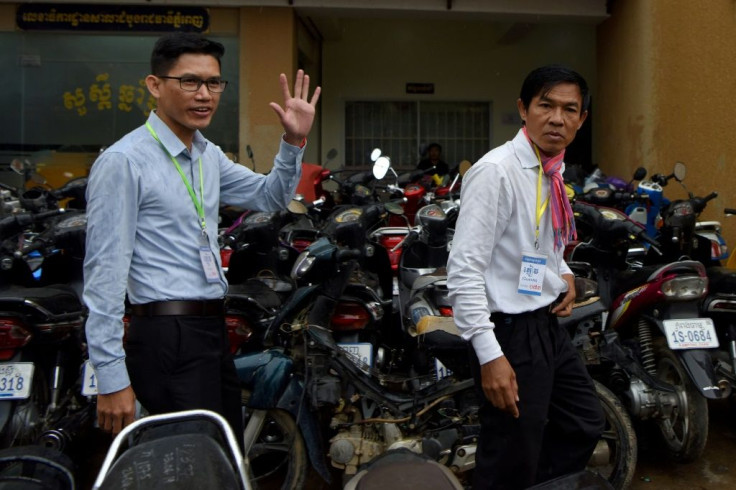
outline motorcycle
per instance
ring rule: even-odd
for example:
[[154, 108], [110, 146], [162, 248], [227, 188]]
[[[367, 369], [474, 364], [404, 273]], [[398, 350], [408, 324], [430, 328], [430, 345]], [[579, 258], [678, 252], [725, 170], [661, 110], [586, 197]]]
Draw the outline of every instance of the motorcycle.
[[277, 476], [280, 488], [299, 488], [303, 483], [309, 462], [323, 479], [330, 482], [331, 474], [324, 457], [326, 444], [332, 466], [339, 469], [346, 478], [355, 474], [361, 466], [385, 451], [402, 447], [429, 455], [462, 473], [472, 468], [473, 438], [477, 436], [476, 404], [472, 378], [461, 380], [449, 377], [416, 391], [412, 389], [410, 376], [392, 373], [390, 359], [385, 359], [386, 350], [381, 350], [382, 333], [380, 324], [367, 328], [359, 317], [341, 329], [335, 328], [333, 317], [339, 304], [355, 285], [350, 281], [369, 247], [357, 248], [351, 237], [365, 236], [367, 218], [350, 212], [336, 214], [332, 241], [326, 237], [319, 238], [302, 253], [292, 269], [292, 274], [300, 286], [285, 303], [266, 333], [268, 349], [262, 352], [246, 354], [235, 359], [236, 369], [245, 388], [244, 400], [249, 414], [243, 440], [257, 481]]
[[676, 461], [687, 462], [697, 459], [704, 449], [708, 430], [708, 399], [724, 398], [729, 392], [727, 382], [716, 375], [711, 359], [711, 351], [719, 345], [712, 320], [700, 317], [698, 303], [706, 294], [708, 283], [705, 268], [700, 262], [689, 260], [632, 267], [627, 263], [629, 244], [644, 240], [649, 246], [649, 254], [658, 254], [660, 246], [667, 247], [647, 235], [643, 227], [617, 210], [577, 202], [574, 206], [577, 224], [592, 230], [590, 242], [569, 244], [565, 260], [581, 277], [595, 280], [593, 288], [598, 294], [595, 300], [565, 321], [576, 328], [574, 339], [588, 364], [591, 374], [617, 394], [634, 419], [654, 421], [660, 430], [669, 456]]
[[[81, 394], [81, 369], [87, 354], [83, 331], [86, 312], [80, 300], [81, 288], [81, 262], [83, 255], [85, 214], [76, 212], [68, 213], [60, 209], [38, 214], [18, 214], [0, 221], [0, 234], [10, 237], [3, 242], [0, 264], [6, 284], [0, 291], [0, 409], [0, 444], [4, 447], [38, 442], [46, 446], [63, 450], [77, 432], [92, 420], [94, 410], [91, 401]], [[19, 240], [14, 233], [29, 223], [42, 221], [47, 229], [26, 240]], [[35, 259], [29, 261], [29, 253], [39, 251], [42, 261], [40, 267]], [[41, 270], [37, 278], [32, 275], [31, 266]], [[57, 283], [58, 277], [65, 277], [69, 282]], [[78, 267], [78, 274], [71, 273]]]

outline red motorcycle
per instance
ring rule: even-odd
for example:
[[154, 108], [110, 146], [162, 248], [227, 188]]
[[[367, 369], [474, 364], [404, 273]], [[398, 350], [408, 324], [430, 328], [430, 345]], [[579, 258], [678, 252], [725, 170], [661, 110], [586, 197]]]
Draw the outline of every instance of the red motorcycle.
[[643, 227], [618, 210], [578, 202], [574, 207], [577, 225], [590, 241], [570, 245], [566, 252], [566, 260], [578, 277], [578, 297], [585, 300], [580, 308], [575, 308], [571, 317], [559, 321], [573, 333], [573, 341], [581, 351], [592, 376], [615, 392], [634, 419], [655, 421], [662, 434], [665, 447], [672, 459], [681, 462], [694, 461], [705, 448], [708, 428], [708, 399], [726, 398], [730, 390], [727, 381], [718, 379], [711, 358], [711, 351], [719, 346], [712, 320], [700, 317], [698, 304], [707, 292], [708, 280], [704, 266], [699, 262], [688, 260], [644, 266], [627, 263], [628, 247], [637, 242], [648, 242], [654, 251], [660, 244], [647, 235]]

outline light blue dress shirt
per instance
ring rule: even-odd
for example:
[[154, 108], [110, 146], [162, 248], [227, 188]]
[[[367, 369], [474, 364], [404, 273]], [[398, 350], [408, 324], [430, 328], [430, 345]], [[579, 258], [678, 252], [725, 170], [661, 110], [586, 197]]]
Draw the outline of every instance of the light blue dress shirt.
[[[129, 133], [101, 154], [91, 169], [87, 191], [87, 236], [84, 269], [84, 301], [89, 310], [86, 331], [90, 359], [97, 375], [99, 392], [103, 394], [119, 391], [129, 385], [122, 342], [122, 321], [126, 291], [131, 304], [142, 304], [154, 301], [223, 298], [228, 285], [221, 270], [217, 237], [218, 215], [221, 203], [254, 210], [271, 211], [285, 208], [293, 196], [301, 174], [302, 149], [282, 141], [271, 172], [267, 175], [258, 174], [228, 159], [221, 150], [196, 131], [191, 152], [153, 111], [148, 120], [161, 143], [156, 141], [145, 125]], [[196, 208], [169, 154], [175, 157], [200, 200], [199, 157], [202, 161], [206, 226], [210, 248], [220, 269], [220, 281], [207, 283], [200, 257], [200, 238], [202, 233]]]

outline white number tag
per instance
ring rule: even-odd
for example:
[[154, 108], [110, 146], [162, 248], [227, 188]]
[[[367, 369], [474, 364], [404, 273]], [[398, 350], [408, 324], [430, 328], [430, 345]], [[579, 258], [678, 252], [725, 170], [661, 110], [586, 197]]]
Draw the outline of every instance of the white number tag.
[[34, 364], [30, 362], [22, 362], [20, 363], [4, 363], [0, 364], [0, 400], [17, 399], [27, 399], [30, 395], [34, 370]]
[[439, 359], [435, 358], [435, 374], [438, 381], [453, 374], [453, 372], [444, 365]]
[[95, 372], [89, 360], [85, 362], [83, 372], [83, 377], [81, 393], [84, 396], [94, 396], [98, 395], [98, 390], [96, 376]]
[[339, 347], [346, 352], [355, 365], [365, 372], [367, 373], [370, 368], [372, 368], [373, 352], [373, 346], [369, 343], [338, 343]]
[[712, 320], [709, 318], [695, 318], [693, 319], [676, 319], [663, 321], [669, 347], [674, 350], [679, 349], [714, 348], [718, 347], [719, 343]]

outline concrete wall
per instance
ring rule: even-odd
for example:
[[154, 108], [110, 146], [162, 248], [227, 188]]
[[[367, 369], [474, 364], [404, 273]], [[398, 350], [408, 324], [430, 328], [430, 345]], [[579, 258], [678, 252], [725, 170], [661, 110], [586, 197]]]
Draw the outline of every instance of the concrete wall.
[[283, 133], [283, 129], [276, 114], [268, 103], [274, 101], [283, 107], [283, 96], [279, 83], [279, 74], [283, 72], [289, 79], [290, 84], [293, 89], [293, 77], [296, 70], [296, 36], [295, 19], [292, 8], [266, 8], [250, 7], [240, 9], [241, 57], [240, 72], [241, 87], [240, 96], [240, 128], [239, 161], [249, 167], [254, 167], [247, 156], [246, 146], [250, 145], [254, 154], [255, 170], [264, 173], [272, 168], [274, 156], [278, 150], [279, 139]]
[[[519, 128], [516, 102], [523, 79], [530, 70], [540, 65], [555, 62], [571, 65], [587, 79], [595, 94], [596, 79], [595, 40], [595, 26], [591, 24], [537, 24], [533, 25], [489, 22], [428, 20], [420, 23], [407, 19], [344, 19], [340, 26], [340, 39], [325, 40], [323, 53], [323, 121], [322, 158], [333, 147], [344, 155], [344, 105], [346, 100], [437, 100], [491, 101], [493, 109], [492, 146], [500, 144], [512, 137]], [[431, 95], [406, 95], [405, 88], [406, 82], [430, 82], [435, 84], [435, 93]]]
[[[596, 117], [598, 154], [601, 168], [611, 175], [630, 175], [637, 166], [644, 166], [650, 173], [670, 173], [675, 161], [682, 161], [689, 167], [685, 183], [690, 191], [701, 197], [715, 190], [721, 195], [710, 203], [702, 218], [720, 220], [724, 225], [724, 233], [731, 248], [736, 247], [736, 219], [724, 220], [723, 207], [736, 207], [734, 161], [736, 157], [736, 119], [733, 115], [733, 95], [736, 90], [736, 64], [732, 61], [736, 40], [736, 4], [731, 0], [620, 0], [612, 3], [611, 17], [600, 25], [597, 32], [599, 97]], [[685, 191], [674, 182], [665, 191], [670, 199], [686, 197]]]

